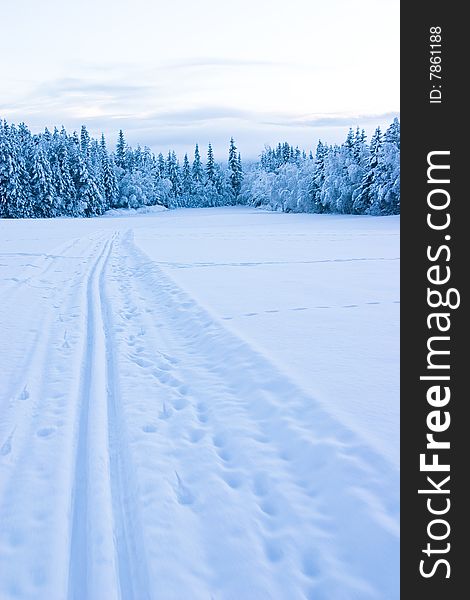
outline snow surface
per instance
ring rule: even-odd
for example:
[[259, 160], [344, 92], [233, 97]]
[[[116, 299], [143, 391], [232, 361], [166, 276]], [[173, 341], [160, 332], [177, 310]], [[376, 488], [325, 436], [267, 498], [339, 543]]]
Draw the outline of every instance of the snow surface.
[[0, 599], [181, 600], [342, 600], [395, 599], [399, 597], [398, 376], [399, 218], [280, 214], [241, 208], [164, 211], [96, 219], [17, 220], [0, 222], [0, 356], [3, 374], [0, 389]]

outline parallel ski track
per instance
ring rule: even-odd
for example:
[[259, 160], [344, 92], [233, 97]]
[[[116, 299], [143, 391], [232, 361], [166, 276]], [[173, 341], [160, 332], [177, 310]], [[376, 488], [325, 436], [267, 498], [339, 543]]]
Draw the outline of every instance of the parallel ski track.
[[[81, 404], [77, 438], [70, 554], [69, 599], [144, 600], [148, 598], [148, 585], [145, 561], [141, 561], [142, 550], [138, 551], [140, 525], [134, 504], [135, 486], [132, 480], [132, 468], [128, 463], [125, 440], [121, 437], [122, 419], [116, 388], [113, 341], [108, 323], [110, 307], [106, 294], [107, 267], [113, 250], [115, 234], [104, 245], [90, 272], [87, 283], [86, 332], [81, 380]], [[98, 484], [95, 479], [101, 475], [104, 479]], [[102, 533], [101, 542], [94, 539]]]

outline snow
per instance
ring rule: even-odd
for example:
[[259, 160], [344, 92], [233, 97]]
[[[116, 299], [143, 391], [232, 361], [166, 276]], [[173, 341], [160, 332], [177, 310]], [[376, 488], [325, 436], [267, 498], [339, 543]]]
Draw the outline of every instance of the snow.
[[127, 599], [301, 600], [397, 599], [399, 595], [398, 380], [399, 218], [271, 213], [242, 207], [113, 214], [110, 218], [0, 221], [0, 308], [2, 379], [0, 394], [0, 599]]

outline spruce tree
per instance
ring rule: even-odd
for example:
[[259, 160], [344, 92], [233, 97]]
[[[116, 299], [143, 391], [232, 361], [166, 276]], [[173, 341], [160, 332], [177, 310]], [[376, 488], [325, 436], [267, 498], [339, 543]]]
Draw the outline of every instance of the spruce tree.
[[118, 198], [118, 191], [119, 191], [117, 178], [115, 172], [114, 163], [107, 151], [104, 134], [102, 133], [100, 145], [100, 156], [103, 187], [104, 194], [107, 207], [116, 207]]
[[121, 129], [119, 132], [118, 140], [116, 148], [115, 159], [116, 166], [124, 170], [126, 167], [126, 144], [123, 132]]
[[193, 185], [191, 165], [190, 164], [187, 153], [185, 153], [183, 162], [182, 175], [182, 202], [183, 206], [191, 206], [191, 198], [193, 190]]
[[56, 208], [56, 194], [53, 183], [52, 177], [52, 173], [49, 161], [40, 137], [37, 137], [34, 146], [32, 149], [32, 154], [30, 166], [30, 176], [34, 207], [35, 216], [44, 218], [57, 216], [59, 212]]
[[233, 137], [232, 137], [230, 141], [228, 162], [229, 174], [233, 197], [233, 203], [237, 203], [236, 202], [240, 193], [242, 181], [243, 181], [243, 174], [242, 170], [241, 159], [237, 153], [237, 149]]
[[216, 172], [215, 169], [215, 164], [213, 152], [211, 144], [209, 142], [207, 155], [206, 172], [206, 182], [210, 182], [215, 185]]
[[198, 144], [196, 144], [194, 154], [194, 159], [192, 167], [192, 174], [193, 180], [196, 185], [204, 183], [204, 170], [201, 162]]
[[382, 132], [378, 126], [371, 139], [369, 150], [369, 161], [362, 180], [353, 203], [353, 213], [358, 214], [368, 214], [372, 205], [377, 203], [377, 170], [382, 143]]

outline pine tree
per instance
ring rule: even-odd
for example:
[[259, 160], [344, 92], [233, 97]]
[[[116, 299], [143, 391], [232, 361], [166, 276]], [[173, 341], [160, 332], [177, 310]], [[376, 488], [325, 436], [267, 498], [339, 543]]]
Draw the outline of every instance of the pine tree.
[[178, 161], [176, 155], [174, 151], [169, 151], [167, 158], [166, 164], [167, 174], [168, 178], [172, 185], [171, 192], [172, 202], [172, 206], [174, 207], [178, 206], [179, 199], [181, 195], [182, 191], [181, 175]]
[[81, 215], [89, 217], [99, 214], [101, 214], [102, 210], [103, 201], [98, 188], [92, 176], [88, 171], [87, 162], [80, 152], [78, 159], [78, 174], [77, 197], [77, 204]]
[[194, 159], [192, 167], [192, 174], [193, 180], [196, 185], [204, 183], [204, 170], [201, 162], [198, 144], [196, 144], [194, 154]]
[[85, 125], [82, 125], [81, 129], [80, 140], [80, 149], [82, 154], [85, 158], [89, 158], [90, 148], [90, 136], [87, 130]]
[[190, 164], [187, 153], [185, 153], [183, 162], [182, 175], [182, 206], [191, 206], [191, 198], [193, 191], [193, 185], [191, 165]]
[[100, 156], [103, 187], [104, 194], [107, 207], [116, 207], [118, 198], [118, 191], [119, 193], [118, 183], [112, 158], [108, 154], [104, 135], [102, 133], [100, 145]]
[[374, 201], [370, 209], [370, 214], [379, 215], [377, 214], [386, 215], [399, 214], [400, 210], [400, 127], [398, 119], [396, 117], [393, 122], [389, 127], [385, 133], [383, 143], [379, 153], [376, 171], [375, 193]]
[[372, 206], [376, 201], [377, 192], [376, 188], [377, 180], [377, 169], [382, 143], [382, 132], [378, 126], [371, 139], [369, 150], [369, 159], [367, 167], [361, 183], [358, 189], [353, 205], [353, 213], [358, 214], [367, 214]]
[[213, 152], [211, 144], [209, 142], [207, 155], [206, 172], [206, 182], [210, 182], [215, 185], [216, 175], [215, 164]]
[[229, 175], [233, 197], [232, 203], [236, 203], [240, 192], [243, 179], [243, 174], [242, 170], [241, 159], [237, 153], [237, 149], [233, 137], [232, 137], [230, 141], [229, 152], [228, 164], [230, 175]]
[[157, 162], [158, 170], [158, 177], [160, 178], [164, 178], [166, 177], [165, 166], [165, 161], [162, 153], [159, 153]]
[[33, 216], [29, 184], [29, 177], [22, 153], [22, 148], [18, 142], [18, 134], [14, 126], [10, 127], [4, 122], [0, 127], [0, 216], [4, 218], [19, 218]]
[[328, 147], [324, 145], [321, 141], [318, 141], [315, 157], [314, 169], [309, 190], [310, 199], [311, 199], [312, 212], [319, 213], [324, 212], [324, 207], [322, 203], [322, 191], [325, 179], [325, 163], [328, 152]]
[[124, 134], [122, 130], [120, 130], [119, 133], [115, 156], [115, 162], [116, 166], [124, 170], [125, 170], [126, 166], [126, 150], [127, 146], [125, 141]]
[[52, 181], [55, 192], [56, 200], [56, 209], [58, 215], [68, 214], [72, 215], [71, 206], [73, 205], [76, 192], [70, 171], [67, 148], [67, 137], [65, 132], [60, 132], [55, 128], [49, 148], [48, 154], [52, 177]]
[[59, 212], [56, 208], [56, 196], [52, 178], [52, 173], [49, 161], [40, 137], [37, 137], [34, 146], [32, 149], [32, 154], [30, 166], [30, 176], [34, 207], [34, 212], [35, 216], [44, 218], [57, 216]]
[[90, 144], [89, 157], [87, 163], [88, 171], [98, 192], [98, 194], [95, 199], [93, 210], [95, 214], [102, 214], [110, 207], [106, 200], [106, 194], [104, 182], [104, 177], [102, 167], [102, 151], [100, 145], [97, 140], [93, 139]]

